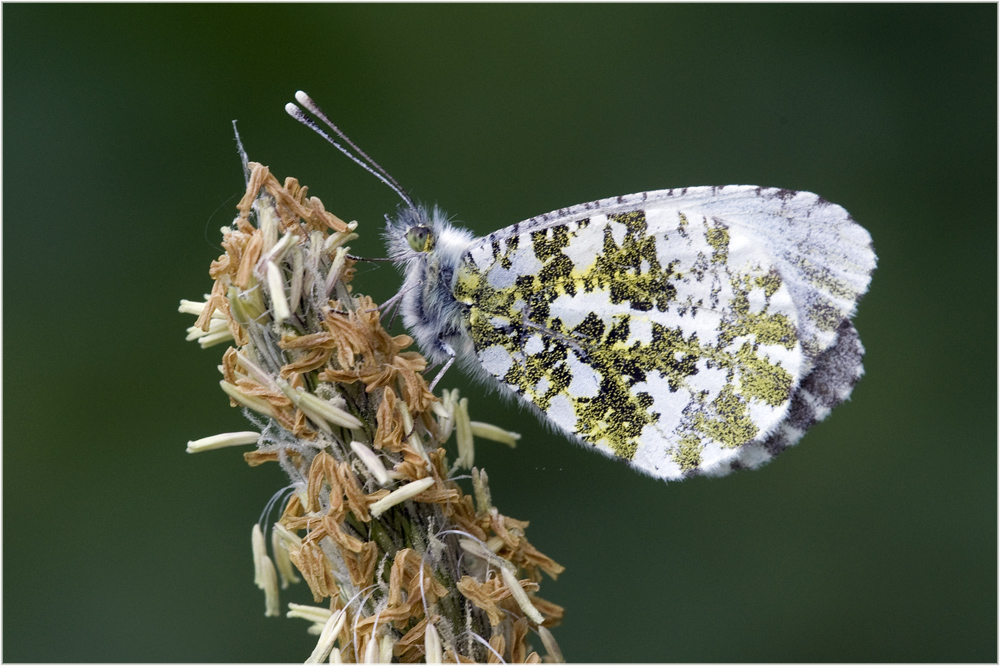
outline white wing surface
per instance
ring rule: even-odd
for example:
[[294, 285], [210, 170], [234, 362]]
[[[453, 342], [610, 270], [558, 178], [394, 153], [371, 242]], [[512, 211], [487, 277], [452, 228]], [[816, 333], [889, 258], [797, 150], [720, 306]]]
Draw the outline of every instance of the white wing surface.
[[479, 365], [565, 433], [606, 454], [627, 460], [647, 474], [671, 480], [694, 474], [723, 474], [736, 467], [755, 467], [793, 443], [848, 394], [861, 373], [861, 347], [850, 321], [858, 298], [866, 291], [875, 262], [868, 234], [839, 207], [809, 193], [742, 186], [657, 191], [592, 202], [533, 218], [476, 241], [463, 257], [456, 276], [455, 297], [469, 308], [469, 332]]

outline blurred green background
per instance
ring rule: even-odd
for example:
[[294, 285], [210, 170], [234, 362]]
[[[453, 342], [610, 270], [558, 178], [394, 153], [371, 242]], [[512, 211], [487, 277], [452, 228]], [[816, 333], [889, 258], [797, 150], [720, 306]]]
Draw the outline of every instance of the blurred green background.
[[[247, 468], [237, 449], [188, 456], [185, 441], [246, 426], [217, 387], [220, 347], [205, 351], [182, 339], [193, 318], [176, 313], [179, 298], [197, 298], [211, 287], [206, 271], [244, 185], [229, 122], [236, 118], [249, 155], [280, 176], [295, 175], [341, 217], [363, 225], [356, 253], [380, 257], [382, 216], [397, 204], [391, 192], [283, 113], [296, 89], [308, 90], [346, 131], [420, 199], [439, 203], [480, 235], [558, 207], [614, 195], [675, 186], [746, 183], [810, 190], [846, 207], [872, 234], [880, 263], [856, 321], [867, 349], [866, 374], [852, 397], [791, 451], [758, 472], [665, 485], [550, 435], [528, 413], [494, 398], [453, 370], [444, 382], [470, 396], [472, 415], [524, 433], [518, 450], [481, 444], [476, 461], [489, 471], [495, 502], [509, 516], [530, 520], [529, 539], [568, 569], [540, 593], [568, 609], [556, 636], [572, 661], [997, 661], [997, 5], [661, 5], [649, 6], [4, 5], [3, 9], [4, 227], [3, 657], [4, 661], [302, 661], [314, 645], [302, 620], [265, 619], [263, 595], [252, 585], [250, 530], [271, 495], [286, 483], [276, 467]], [[400, 278], [387, 266], [362, 266], [356, 285], [381, 300], [394, 293]], [[301, 585], [282, 601], [309, 602]]]

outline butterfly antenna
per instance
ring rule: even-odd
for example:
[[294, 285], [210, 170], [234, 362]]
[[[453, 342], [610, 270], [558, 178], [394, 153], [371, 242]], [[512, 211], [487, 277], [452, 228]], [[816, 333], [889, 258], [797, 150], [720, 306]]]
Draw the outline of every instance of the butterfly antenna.
[[339, 137], [346, 143], [374, 168], [400, 189], [403, 189], [394, 178], [372, 158], [368, 155], [341, 130], [336, 126], [316, 103], [304, 91], [297, 91], [295, 95], [296, 100], [310, 112], [321, 120]]
[[304, 93], [300, 91], [296, 94], [296, 99], [333, 129], [336, 134], [368, 161], [364, 161], [331, 137], [299, 107], [292, 103], [286, 104], [285, 109], [287, 113], [295, 119], [315, 132], [357, 164], [376, 177], [389, 187], [411, 208], [415, 208], [413, 201], [390, 175], [361, 150], [334, 125], [330, 122], [315, 103]]

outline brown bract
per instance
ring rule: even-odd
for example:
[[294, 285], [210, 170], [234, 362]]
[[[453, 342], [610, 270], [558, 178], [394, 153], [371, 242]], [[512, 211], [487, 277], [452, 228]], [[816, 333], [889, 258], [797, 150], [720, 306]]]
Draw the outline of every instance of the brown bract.
[[248, 166], [251, 172], [245, 195], [237, 205], [241, 220], [247, 220], [254, 202], [260, 194], [261, 189], [274, 198], [276, 211], [280, 218], [283, 230], [297, 233], [304, 238], [312, 229], [323, 232], [334, 231], [343, 232], [347, 230], [347, 225], [335, 215], [326, 211], [321, 201], [315, 197], [307, 197], [307, 187], [301, 186], [296, 178], [288, 177], [283, 185], [270, 173], [268, 167], [249, 161]]
[[417, 352], [404, 350], [413, 344], [413, 338], [404, 334], [391, 336], [382, 328], [378, 312], [368, 296], [360, 296], [358, 308], [344, 315], [332, 311], [328, 313], [323, 322], [330, 334], [340, 369], [329, 368], [320, 373], [320, 378], [326, 381], [347, 383], [362, 382], [369, 393], [377, 388], [397, 387], [411, 412], [422, 412], [436, 399], [428, 390], [421, 374], [427, 367], [427, 361]]

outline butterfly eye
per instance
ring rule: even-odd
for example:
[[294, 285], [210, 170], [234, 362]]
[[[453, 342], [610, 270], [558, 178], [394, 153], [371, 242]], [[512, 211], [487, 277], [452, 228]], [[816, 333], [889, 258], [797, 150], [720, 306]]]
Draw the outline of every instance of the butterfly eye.
[[434, 237], [430, 228], [422, 226], [415, 226], [410, 228], [406, 235], [407, 242], [412, 249], [418, 252], [428, 252], [432, 250], [434, 246]]

